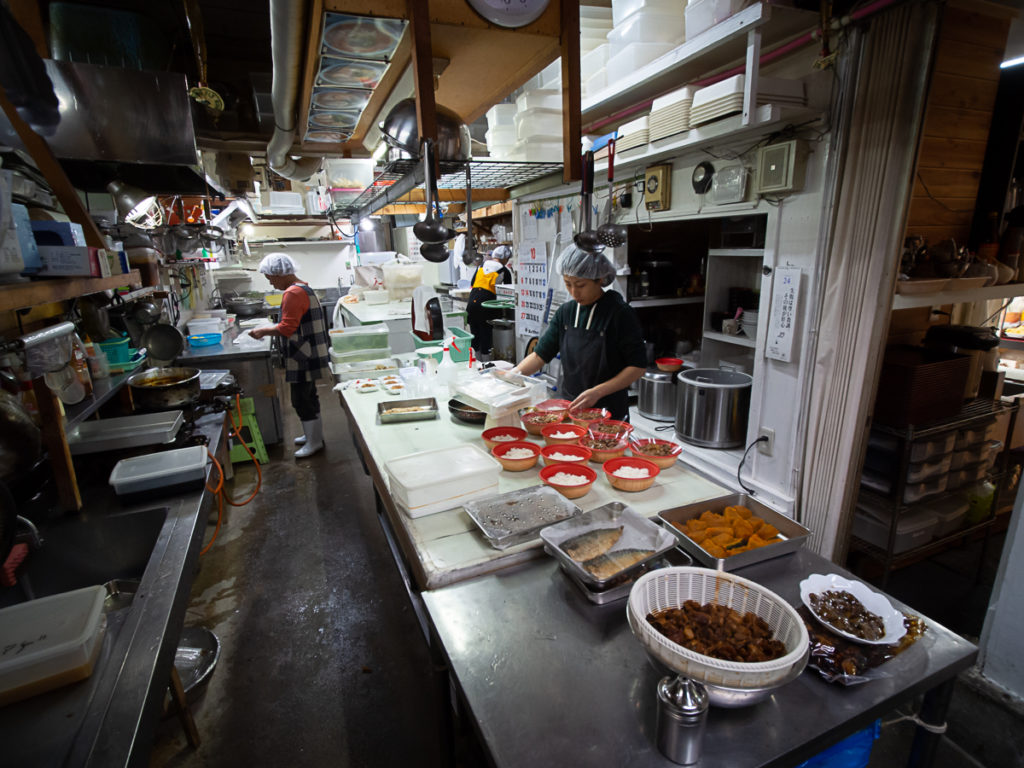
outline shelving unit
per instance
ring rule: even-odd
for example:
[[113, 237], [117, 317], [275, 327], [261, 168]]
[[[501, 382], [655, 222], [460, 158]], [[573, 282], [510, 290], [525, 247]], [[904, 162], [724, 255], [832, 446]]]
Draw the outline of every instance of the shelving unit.
[[692, 304], [704, 304], [704, 296], [688, 296], [690, 297], [670, 298], [643, 298], [631, 299], [628, 303], [635, 308], [647, 308], [673, 306], [678, 306]]
[[0, 286], [0, 309], [21, 309], [48, 303], [63, 301], [81, 296], [126, 286], [141, 287], [141, 275], [137, 268], [127, 273], [104, 278], [80, 277], [41, 279], [28, 282]]
[[756, 347], [756, 339], [741, 335], [729, 335], [717, 332], [705, 330], [703, 334], [705, 340], [709, 339], [711, 340], [739, 346], [752, 349]]
[[963, 290], [945, 290], [940, 292], [915, 294], [895, 294], [893, 300], [893, 310], [983, 301], [1012, 298], [1024, 294], [1024, 283], [1011, 283]]
[[729, 289], [739, 287], [760, 291], [763, 277], [762, 270], [765, 253], [764, 248], [713, 248], [708, 250], [708, 254], [703, 325], [702, 366], [718, 367], [720, 360], [728, 356], [730, 350], [749, 356], [756, 347], [756, 339], [743, 334], [735, 335], [726, 334], [715, 328], [711, 318], [713, 314], [725, 311], [729, 305]]

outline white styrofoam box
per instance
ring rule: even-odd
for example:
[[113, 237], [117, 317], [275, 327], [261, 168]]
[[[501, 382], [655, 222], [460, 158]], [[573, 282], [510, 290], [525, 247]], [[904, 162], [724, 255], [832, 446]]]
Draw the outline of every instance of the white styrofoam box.
[[607, 87], [607, 74], [606, 69], [602, 68], [591, 76], [583, 83], [582, 90], [584, 95], [591, 96], [603, 90]]
[[933, 538], [938, 538], [954, 532], [961, 527], [969, 507], [969, 500], [961, 494], [955, 494], [929, 505], [937, 520], [936, 525], [932, 532]]
[[673, 49], [675, 45], [671, 43], [629, 43], [618, 50], [610, 49], [607, 67], [608, 82], [616, 82]]
[[561, 110], [536, 108], [518, 112], [515, 118], [516, 138], [520, 141], [535, 139], [548, 140], [560, 140], [562, 133], [562, 115]]
[[584, 81], [597, 72], [604, 69], [607, 63], [610, 47], [606, 42], [599, 45], [587, 54], [581, 56], [581, 66], [580, 64], [581, 78]]
[[486, 132], [485, 136], [488, 149], [493, 151], [497, 147], [509, 147], [515, 144], [516, 140], [516, 125], [514, 123], [507, 125], [501, 125], [491, 128]]
[[685, 9], [685, 15], [688, 38], [691, 39], [742, 9], [745, 0], [690, 0]]
[[390, 460], [385, 463], [392, 495], [409, 517], [414, 518], [458, 507], [471, 499], [497, 492], [501, 463], [476, 445], [460, 445], [416, 453]]
[[691, 86], [685, 86], [663, 96], [654, 99], [652, 103], [652, 112], [668, 108], [686, 101], [692, 101], [695, 92], [695, 88]]
[[207, 450], [205, 446], [191, 446], [184, 448], [162, 451], [121, 460], [115, 466], [109, 478], [109, 484], [113, 486], [118, 495], [142, 492], [164, 487], [188, 484], [202, 484], [206, 477]]
[[938, 475], [948, 473], [951, 467], [953, 454], [946, 455], [929, 461], [909, 465], [907, 473], [907, 483], [920, 483]]
[[503, 103], [492, 106], [486, 113], [486, 117], [489, 128], [493, 130], [496, 127], [512, 125], [516, 110], [516, 104]]
[[614, 27], [606, 36], [610, 45], [625, 45], [631, 43], [667, 43], [678, 44], [686, 40], [685, 15], [677, 12], [659, 12], [653, 9], [644, 9], [635, 12]]
[[561, 110], [562, 102], [562, 94], [560, 90], [548, 89], [540, 89], [538, 88], [525, 91], [518, 96], [516, 102], [516, 115], [529, 109], [540, 109]]
[[507, 159], [523, 162], [561, 162], [563, 158], [563, 147], [561, 139], [557, 140], [543, 140], [534, 139], [527, 141], [518, 141]]
[[106, 592], [103, 586], [98, 585], [65, 592], [20, 603], [0, 610], [0, 649], [17, 649], [17, 652], [0, 654], [0, 707], [89, 677], [101, 647], [107, 620], [102, 610]]
[[[897, 554], [927, 543], [931, 540], [937, 521], [936, 515], [928, 510], [901, 513], [897, 523], [893, 553]], [[883, 549], [887, 546], [891, 522], [891, 511], [871, 508], [858, 503], [853, 522], [853, 535]]]
[[652, 10], [658, 12], [674, 12], [682, 15], [687, 4], [686, 0], [612, 0], [611, 16], [614, 26], [618, 26], [631, 15], [642, 10]]

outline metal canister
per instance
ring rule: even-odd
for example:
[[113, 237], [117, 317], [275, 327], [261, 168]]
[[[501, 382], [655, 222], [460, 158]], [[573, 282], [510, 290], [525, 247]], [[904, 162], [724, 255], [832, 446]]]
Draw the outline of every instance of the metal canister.
[[672, 762], [683, 765], [690, 765], [698, 762], [701, 755], [709, 702], [707, 693], [703, 685], [681, 676], [667, 676], [660, 681], [657, 690], [658, 703], [657, 744], [659, 751]]

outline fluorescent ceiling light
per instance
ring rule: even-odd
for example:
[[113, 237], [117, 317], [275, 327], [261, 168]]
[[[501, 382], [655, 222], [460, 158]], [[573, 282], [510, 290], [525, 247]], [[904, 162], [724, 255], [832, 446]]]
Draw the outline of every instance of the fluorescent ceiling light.
[[1014, 67], [1019, 65], [1024, 64], [1024, 56], [1004, 61], [1000, 64], [1000, 68], [1003, 69]]

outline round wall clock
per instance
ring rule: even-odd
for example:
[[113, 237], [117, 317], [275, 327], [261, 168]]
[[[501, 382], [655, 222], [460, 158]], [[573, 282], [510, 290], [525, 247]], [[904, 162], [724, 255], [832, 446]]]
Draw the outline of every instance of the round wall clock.
[[467, 0], [468, 4], [479, 14], [488, 21], [499, 26], [509, 28], [517, 28], [530, 24], [542, 15], [551, 0]]
[[702, 195], [706, 193], [711, 186], [714, 172], [713, 166], [708, 162], [700, 162], [694, 169], [692, 176], [692, 185], [695, 192]]

